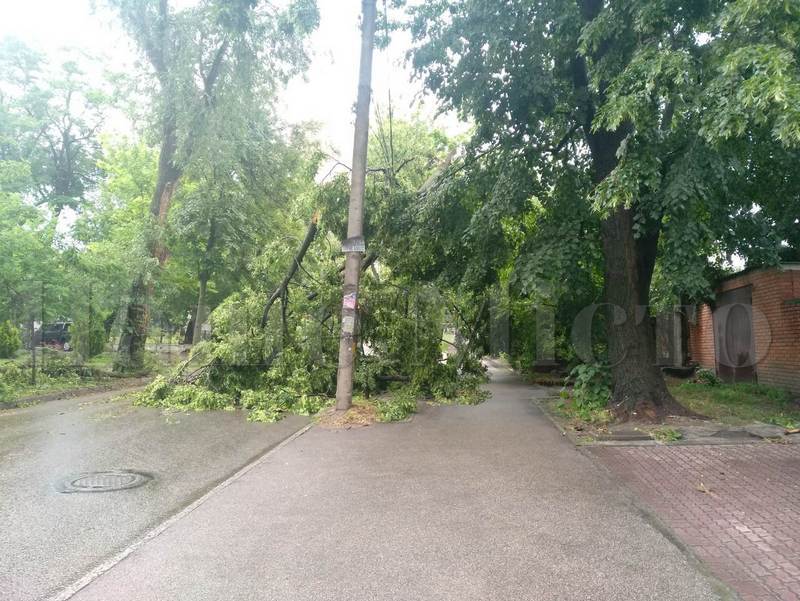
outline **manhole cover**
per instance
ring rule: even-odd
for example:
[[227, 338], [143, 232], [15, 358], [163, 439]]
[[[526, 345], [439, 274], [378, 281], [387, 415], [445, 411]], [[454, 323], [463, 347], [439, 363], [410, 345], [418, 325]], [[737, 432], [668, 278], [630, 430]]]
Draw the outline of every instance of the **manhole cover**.
[[111, 470], [113, 471], [89, 472], [70, 476], [57, 483], [56, 488], [59, 492], [65, 493], [82, 492], [108, 492], [129, 489], [141, 486], [152, 479], [152, 475], [131, 470]]

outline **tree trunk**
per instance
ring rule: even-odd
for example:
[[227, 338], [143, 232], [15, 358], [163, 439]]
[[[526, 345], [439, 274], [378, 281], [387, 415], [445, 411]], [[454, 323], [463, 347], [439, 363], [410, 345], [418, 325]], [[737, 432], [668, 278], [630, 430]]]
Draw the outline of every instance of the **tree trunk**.
[[202, 326], [205, 322], [207, 318], [206, 298], [207, 284], [212, 274], [213, 264], [212, 254], [215, 248], [218, 231], [217, 219], [211, 218], [209, 221], [209, 233], [206, 242], [205, 252], [202, 258], [199, 273], [199, 288], [197, 308], [195, 315], [192, 339], [194, 344], [201, 341], [202, 333]]
[[[31, 361], [31, 384], [35, 386], [36, 384], [36, 354], [35, 331], [35, 321], [33, 316], [30, 317], [30, 339]], [[41, 324], [41, 335], [44, 336], [44, 323]]]
[[[615, 207], [601, 227], [605, 264], [604, 294], [608, 304], [607, 331], [609, 354], [614, 384], [610, 408], [619, 420], [631, 418], [659, 419], [669, 413], [685, 412], [669, 393], [660, 370], [656, 364], [655, 329], [648, 308], [651, 282], [661, 228], [660, 219], [645, 224], [645, 234], [639, 238], [634, 237], [633, 208]], [[581, 126], [591, 153], [593, 182], [597, 186], [614, 170], [618, 162], [617, 151], [632, 127], [624, 122], [614, 131], [594, 130], [596, 108], [604, 104], [606, 83], [602, 81], [595, 87], [590, 86], [586, 61], [580, 54], [572, 61], [571, 70], [575, 88], [586, 100]], [[604, 5], [603, 0], [577, 0], [581, 15], [586, 24], [597, 18]], [[593, 51], [593, 60], [599, 63], [614, 46], [606, 41]]]
[[148, 287], [144, 280], [143, 276], [138, 276], [132, 287], [131, 298], [126, 310], [125, 319], [119, 341], [118, 349], [113, 368], [115, 372], [124, 372], [141, 370], [144, 366], [144, 355], [149, 319], [148, 305], [146, 300], [149, 296]]
[[648, 310], [651, 280], [656, 256], [658, 231], [636, 240], [633, 233], [633, 213], [631, 209], [619, 208], [601, 225], [605, 260], [605, 299], [608, 304], [607, 325], [609, 357], [614, 383], [611, 405], [612, 412], [621, 422], [630, 418], [659, 420], [667, 415], [684, 412], [668, 391], [661, 372], [656, 363], [656, 350], [654, 321]]
[[[158, 173], [156, 186], [151, 202], [150, 211], [155, 227], [152, 239], [149, 244], [149, 256], [158, 260], [159, 267], [163, 265], [167, 258], [167, 250], [164, 244], [162, 234], [171, 202], [178, 185], [182, 172], [174, 163], [177, 147], [177, 134], [175, 118], [171, 111], [164, 118], [162, 143], [159, 155]], [[144, 353], [149, 322], [149, 301], [152, 294], [152, 284], [145, 281], [144, 274], [139, 274], [132, 285], [130, 297], [114, 367], [114, 371], [132, 371], [141, 370], [144, 366]]]
[[[604, 296], [607, 306], [607, 333], [609, 357], [613, 379], [611, 409], [618, 420], [624, 421], [630, 418], [658, 420], [669, 414], [686, 413], [668, 391], [660, 369], [656, 363], [656, 353], [654, 321], [649, 312], [650, 286], [655, 265], [660, 234], [660, 223], [650, 223], [638, 239], [634, 234], [634, 209], [621, 206], [614, 209], [601, 225], [601, 230], [605, 263]], [[588, 137], [593, 161], [593, 179], [597, 185], [612, 172], [617, 163], [617, 149], [627, 133], [625, 127], [615, 132], [598, 132]]]
[[198, 301], [195, 315], [192, 339], [194, 345], [202, 340], [202, 324], [205, 323], [206, 315], [206, 310], [205, 301], [208, 278], [208, 274], [204, 272], [200, 274], [199, 283]]
[[183, 342], [184, 345], [192, 344], [193, 342], [194, 324], [196, 315], [193, 313], [189, 319], [184, 333]]

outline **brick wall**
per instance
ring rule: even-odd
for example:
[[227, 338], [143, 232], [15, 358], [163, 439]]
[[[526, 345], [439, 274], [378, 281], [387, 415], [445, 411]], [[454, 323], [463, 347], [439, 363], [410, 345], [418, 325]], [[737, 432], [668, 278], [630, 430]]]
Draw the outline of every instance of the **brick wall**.
[[696, 315], [693, 323], [689, 322], [689, 351], [692, 361], [697, 362], [701, 367], [712, 370], [716, 369], [715, 351], [712, 314], [711, 308], [708, 305], [704, 304], [697, 307]]
[[[756, 355], [758, 362], [756, 368], [757, 378], [760, 383], [788, 389], [800, 395], [800, 305], [790, 303], [795, 299], [800, 299], [800, 269], [774, 269], [749, 272], [726, 280], [718, 287], [718, 293], [746, 286], [752, 286], [753, 322]], [[698, 308], [695, 324], [690, 324], [690, 337], [689, 346], [692, 359], [704, 367], [715, 369], [713, 322], [710, 307], [703, 305]]]

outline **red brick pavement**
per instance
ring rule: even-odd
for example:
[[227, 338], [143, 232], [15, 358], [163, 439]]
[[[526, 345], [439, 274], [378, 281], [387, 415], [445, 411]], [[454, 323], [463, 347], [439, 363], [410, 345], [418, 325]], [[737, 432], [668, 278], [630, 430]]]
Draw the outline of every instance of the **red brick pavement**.
[[687, 446], [593, 447], [589, 451], [632, 488], [647, 506], [705, 563], [716, 576], [736, 590], [744, 601], [800, 601], [800, 445], [763, 444]]

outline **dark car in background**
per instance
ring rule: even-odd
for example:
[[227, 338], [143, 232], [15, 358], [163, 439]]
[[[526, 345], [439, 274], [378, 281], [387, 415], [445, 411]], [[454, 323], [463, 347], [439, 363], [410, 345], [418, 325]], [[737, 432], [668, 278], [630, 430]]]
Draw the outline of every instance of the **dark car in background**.
[[70, 330], [73, 323], [69, 321], [60, 321], [43, 325], [41, 332], [41, 345], [68, 351], [71, 350], [71, 335]]

